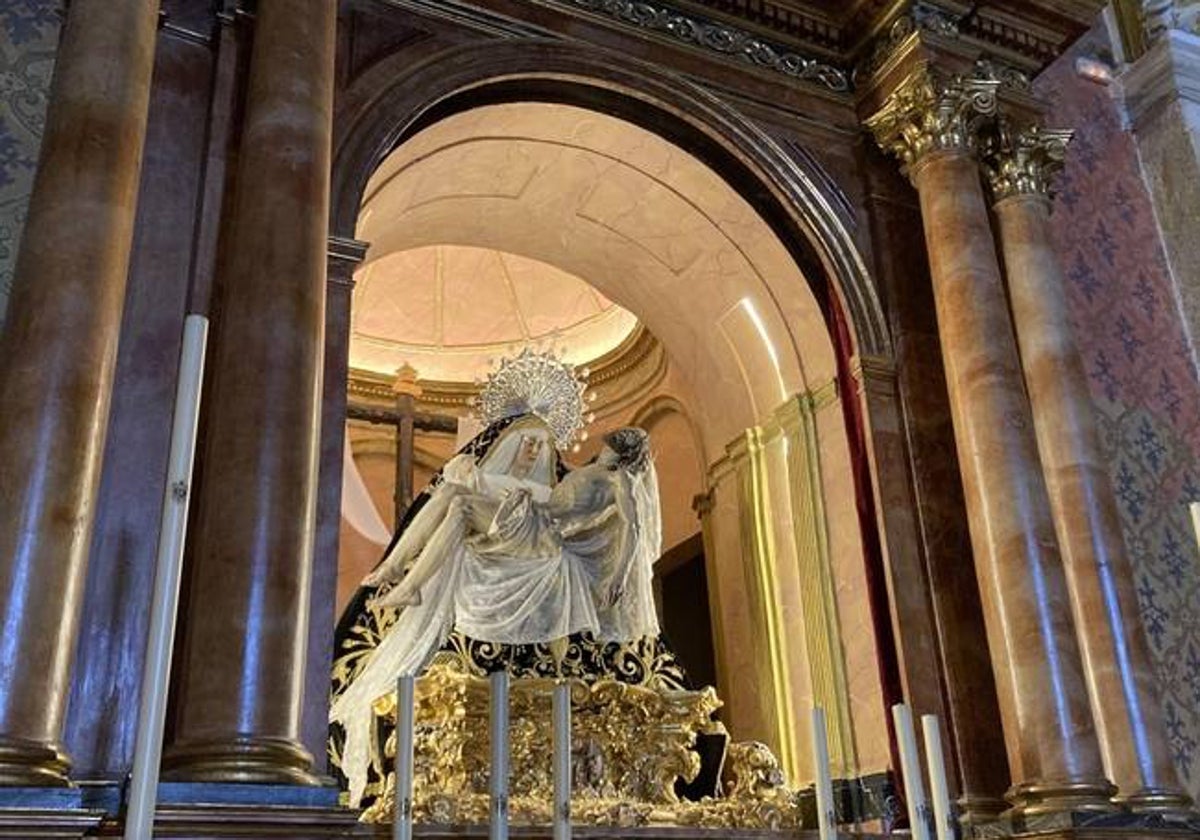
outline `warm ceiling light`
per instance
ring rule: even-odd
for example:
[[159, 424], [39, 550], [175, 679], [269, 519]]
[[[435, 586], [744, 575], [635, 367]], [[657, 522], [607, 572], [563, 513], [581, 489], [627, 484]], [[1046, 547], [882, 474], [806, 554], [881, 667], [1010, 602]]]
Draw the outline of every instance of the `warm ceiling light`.
[[1113, 80], [1112, 68], [1101, 60], [1094, 58], [1081, 56], [1075, 59], [1075, 72], [1081, 77], [1098, 84], [1109, 85]]

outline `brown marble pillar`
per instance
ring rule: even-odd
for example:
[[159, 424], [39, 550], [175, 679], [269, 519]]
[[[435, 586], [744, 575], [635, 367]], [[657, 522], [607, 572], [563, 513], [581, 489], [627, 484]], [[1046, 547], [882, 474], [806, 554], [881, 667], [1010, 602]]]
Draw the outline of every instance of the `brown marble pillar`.
[[[1000, 716], [977, 580], [971, 563], [963, 560], [972, 557], [961, 476], [953, 441], [953, 429], [917, 195], [902, 180], [893, 162], [868, 153], [864, 168], [869, 185], [871, 235], [875, 252], [875, 275], [885, 298], [896, 356], [896, 382], [902, 414], [903, 446], [907, 464], [888, 464], [890, 471], [910, 474], [929, 602], [936, 632], [945, 717], [946, 751], [952, 763], [951, 793], [958, 792], [958, 813], [965, 826], [992, 821], [1008, 807], [1002, 796], [1011, 783], [1002, 730], [996, 723]], [[898, 587], [909, 586], [903, 576], [897, 578]]]
[[922, 72], [905, 81], [869, 123], [881, 145], [900, 155], [919, 194], [955, 434], [967, 504], [969, 524], [1014, 786], [1007, 795], [1019, 815], [1110, 809], [1112, 786], [1106, 782], [1071, 617], [1069, 597], [1032, 425], [977, 163], [971, 149], [971, 120], [995, 111], [995, 82], [937, 78]]
[[203, 472], [192, 544], [187, 614], [184, 618], [175, 738], [163, 762], [170, 778], [206, 781], [313, 783], [312, 757], [300, 744], [314, 532], [322, 372], [336, 4], [296, 0], [259, 0], [236, 180], [221, 281], [207, 405]]
[[67, 760], [60, 745], [104, 443], [133, 230], [155, 48], [158, 3], [147, 0], [73, 0], [59, 47], [40, 161], [23, 236], [0, 349], [0, 617], [0, 785], [66, 785]]
[[1093, 711], [1107, 775], [1118, 785], [1121, 799], [1136, 810], [1186, 811], [1192, 802], [1182, 790], [1171, 758], [1151, 657], [1140, 620], [1133, 576], [1124, 543], [1116, 500], [1106, 468], [1083, 365], [1076, 349], [1068, 314], [1062, 273], [1049, 235], [1049, 179], [1060, 163], [1070, 132], [1028, 130], [1009, 136], [988, 162], [1013, 313], [1042, 466], [1054, 514]]

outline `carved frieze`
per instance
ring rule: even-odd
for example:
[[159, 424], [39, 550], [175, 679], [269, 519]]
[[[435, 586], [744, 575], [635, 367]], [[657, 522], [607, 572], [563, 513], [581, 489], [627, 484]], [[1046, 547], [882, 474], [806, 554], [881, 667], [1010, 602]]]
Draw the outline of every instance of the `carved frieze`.
[[843, 69], [755, 35], [746, 30], [681, 12], [662, 3], [643, 0], [554, 0], [555, 3], [605, 17], [688, 45], [735, 58], [756, 66], [815, 84], [837, 93], [850, 92], [851, 85], [848, 73]]
[[[809, 0], [528, 0], [530, 5], [622, 28], [637, 34], [708, 53], [714, 57], [774, 73], [846, 97], [885, 67], [892, 58], [905, 52], [915, 37], [954, 44], [951, 50], [961, 56], [984, 56], [997, 63], [997, 74], [1007, 87], [1026, 88], [1031, 74], [1037, 72], [1091, 25], [1094, 15], [1086, 14], [1087, 0], [1080, 0], [1068, 15], [1056, 7], [1047, 12], [1048, 0], [1021, 0], [1001, 11], [953, 0], [909, 0], [895, 4], [872, 0], [850, 4]], [[498, 12], [479, 0], [376, 0], [423, 15], [501, 37], [576, 37], [541, 19], [535, 24], [508, 10]]]

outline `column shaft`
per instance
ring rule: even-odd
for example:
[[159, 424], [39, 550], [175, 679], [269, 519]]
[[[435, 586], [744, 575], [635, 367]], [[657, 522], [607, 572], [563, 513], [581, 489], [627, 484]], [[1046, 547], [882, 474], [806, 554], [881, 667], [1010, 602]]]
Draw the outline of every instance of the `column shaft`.
[[59, 748], [84, 584], [130, 254], [155, 51], [158, 3], [147, 0], [73, 0], [62, 34], [41, 153], [0, 350], [0, 610], [0, 658], [4, 663], [0, 695], [0, 784], [66, 784], [67, 760]]
[[976, 160], [966, 150], [944, 149], [923, 154], [910, 173], [919, 193], [969, 523], [1014, 784], [1008, 797], [1024, 813], [1107, 808], [1111, 786], [1105, 781], [1070, 612], [1069, 599], [1035, 441]]
[[296, 0], [259, 0], [234, 198], [220, 292], [210, 390], [205, 399], [207, 427], [182, 649], [175, 741], [165, 758], [169, 776], [182, 780], [312, 783], [311, 757], [300, 743], [313, 545], [322, 371], [336, 4]]
[[1132, 571], [1126, 554], [1117, 505], [1104, 460], [1085, 372], [1073, 340], [1061, 272], [1049, 235], [1049, 201], [1043, 194], [1019, 193], [1002, 199], [996, 205], [1012, 307], [1042, 466], [1056, 523], [1084, 666], [1106, 771], [1130, 805], [1143, 810], [1183, 810], [1191, 803], [1181, 789], [1171, 757], [1148, 646], [1141, 627]]

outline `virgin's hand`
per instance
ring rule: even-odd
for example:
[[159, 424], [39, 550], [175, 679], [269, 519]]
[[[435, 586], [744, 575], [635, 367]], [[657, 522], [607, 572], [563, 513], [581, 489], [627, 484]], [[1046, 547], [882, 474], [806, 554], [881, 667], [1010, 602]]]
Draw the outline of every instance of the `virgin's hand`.
[[376, 588], [390, 581], [391, 578], [385, 565], [381, 565], [366, 575], [363, 579], [361, 585], [364, 587]]
[[421, 596], [419, 591], [410, 589], [401, 583], [385, 594], [371, 599], [367, 602], [370, 609], [379, 609], [410, 606], [415, 606], [421, 604]]

